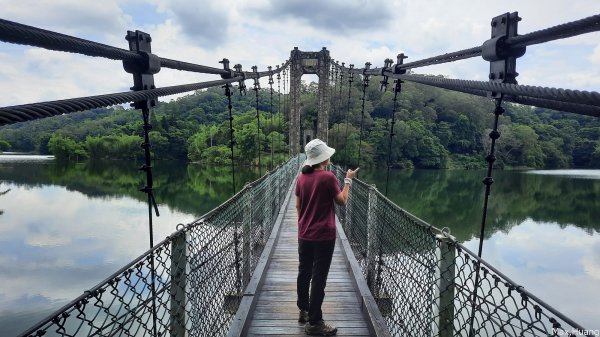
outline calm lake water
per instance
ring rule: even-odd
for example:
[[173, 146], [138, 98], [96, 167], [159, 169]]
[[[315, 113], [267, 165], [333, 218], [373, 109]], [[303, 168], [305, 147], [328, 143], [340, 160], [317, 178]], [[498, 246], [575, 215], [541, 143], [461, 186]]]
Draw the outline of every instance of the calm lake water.
[[[144, 186], [145, 176], [138, 170], [139, 164], [119, 162], [61, 165], [46, 157], [0, 156], [0, 194], [0, 198], [0, 336], [14, 336], [105, 278], [149, 248], [146, 196], [137, 190]], [[483, 253], [483, 257], [511, 278], [588, 329], [598, 329], [600, 325], [597, 307], [600, 302], [600, 177], [600, 171], [561, 171], [495, 172]], [[449, 227], [454, 235], [469, 248], [476, 251], [483, 203], [483, 171], [458, 171], [415, 170], [393, 172], [387, 196], [410, 212], [437, 227]], [[160, 217], [154, 219], [155, 244], [174, 231], [177, 224], [190, 222], [229, 198], [232, 193], [231, 172], [226, 168], [210, 168], [178, 162], [157, 162], [154, 171], [156, 199], [159, 204]], [[360, 178], [375, 184], [385, 193], [385, 171], [363, 171]], [[237, 191], [246, 182], [256, 179], [257, 172], [238, 169], [236, 173]]]

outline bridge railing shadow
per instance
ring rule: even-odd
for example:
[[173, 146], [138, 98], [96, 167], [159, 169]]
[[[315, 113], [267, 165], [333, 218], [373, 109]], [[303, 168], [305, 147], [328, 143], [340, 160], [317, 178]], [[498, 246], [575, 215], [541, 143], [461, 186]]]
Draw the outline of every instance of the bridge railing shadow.
[[[360, 266], [367, 284], [393, 336], [549, 336], [568, 336], [579, 330], [584, 331], [580, 326], [523, 288], [455, 240], [451, 235], [427, 223], [399, 207], [389, 200], [373, 186], [354, 178], [347, 205], [336, 207], [336, 212], [352, 250]], [[345, 170], [334, 166], [333, 170], [341, 185], [345, 176]]]
[[[176, 232], [90, 290], [52, 314], [19, 336], [134, 336], [138, 337], [151, 336], [222, 336], [226, 335], [267, 240], [270, 235], [286, 193], [297, 173], [300, 162], [299, 158], [291, 158], [285, 163], [246, 186], [223, 204], [192, 223], [180, 226]], [[156, 312], [156, 324], [152, 317]]]

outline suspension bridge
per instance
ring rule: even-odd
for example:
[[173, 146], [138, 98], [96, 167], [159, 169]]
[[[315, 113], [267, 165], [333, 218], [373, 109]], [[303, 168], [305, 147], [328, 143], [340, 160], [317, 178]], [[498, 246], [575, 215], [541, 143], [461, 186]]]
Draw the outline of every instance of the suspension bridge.
[[[525, 34], [517, 34], [518, 13], [506, 13], [491, 19], [491, 38], [472, 48], [405, 63], [405, 55], [399, 54], [396, 60], [385, 59], [381, 68], [372, 68], [368, 62], [361, 68], [331, 59], [327, 48], [317, 52], [292, 49], [288, 61], [264, 71], [244, 71], [239, 63], [232, 68], [228, 59], [223, 59], [219, 68], [163, 58], [151, 53], [151, 35], [140, 31], [128, 31], [128, 50], [0, 19], [0, 41], [123, 61], [124, 70], [133, 75], [132, 91], [5, 107], [0, 108], [0, 126], [130, 102], [142, 113], [145, 162], [141, 169], [145, 172], [150, 234], [149, 250], [49, 316], [22, 333], [19, 337], [60, 336], [228, 336], [303, 335], [303, 329], [298, 323], [295, 303], [296, 251], [296, 213], [290, 202], [297, 173], [303, 160], [302, 145], [312, 136], [301, 131], [300, 79], [303, 74], [318, 74], [319, 111], [316, 136], [327, 141], [331, 98], [337, 94], [341, 101], [343, 81], [361, 80], [363, 84], [362, 117], [366, 114], [364, 93], [372, 76], [380, 76], [383, 91], [393, 78], [393, 111], [390, 117], [390, 156], [396, 114], [404, 80], [490, 98], [495, 104], [487, 173], [483, 180], [485, 193], [478, 252], [472, 252], [454, 239], [451, 234], [419, 219], [392, 202], [376, 188], [358, 180], [352, 186], [348, 204], [336, 208], [338, 236], [334, 261], [326, 290], [325, 316], [338, 326], [340, 336], [559, 336], [588, 335], [590, 331], [545, 302], [482, 259], [488, 200], [492, 185], [496, 142], [500, 137], [497, 120], [502, 114], [505, 101], [600, 117], [600, 93], [517, 84], [516, 63], [529, 46], [600, 30], [600, 14]], [[272, 102], [274, 75], [279, 84], [283, 75], [284, 84], [289, 81], [289, 159], [246, 186], [221, 205], [195, 221], [179, 227], [177, 231], [157, 244], [152, 236], [152, 218], [158, 211], [153, 193], [149, 113], [160, 97], [218, 86], [223, 88], [229, 102], [231, 159], [234, 177], [234, 118], [231, 107], [233, 83], [244, 94], [246, 90], [245, 81], [252, 80], [257, 99], [257, 122], [260, 129], [258, 98], [261, 78], [268, 78]], [[490, 66], [489, 81], [476, 81], [412, 74], [410, 69], [481, 56]], [[157, 88], [153, 76], [162, 68], [217, 75], [221, 78], [210, 81]], [[341, 183], [344, 170], [337, 166], [332, 169]], [[361, 124], [360, 141], [364, 138]]]

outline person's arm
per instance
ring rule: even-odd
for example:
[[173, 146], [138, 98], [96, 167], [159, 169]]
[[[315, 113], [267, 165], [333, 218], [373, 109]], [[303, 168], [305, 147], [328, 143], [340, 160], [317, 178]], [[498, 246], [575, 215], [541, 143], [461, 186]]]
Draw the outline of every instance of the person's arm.
[[354, 177], [359, 168], [358, 168], [354, 170], [348, 169], [345, 181], [344, 186], [341, 192], [335, 197], [334, 201], [339, 205], [344, 205], [347, 203], [351, 181]]
[[300, 199], [297, 195], [296, 197], [296, 201], [295, 206], [299, 217], [300, 213], [301, 205]]

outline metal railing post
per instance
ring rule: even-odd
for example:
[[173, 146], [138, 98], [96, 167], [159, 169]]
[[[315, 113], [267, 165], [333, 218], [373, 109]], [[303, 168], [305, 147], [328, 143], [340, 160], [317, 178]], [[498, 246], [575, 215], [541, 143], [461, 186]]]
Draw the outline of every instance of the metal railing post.
[[250, 183], [246, 185], [247, 191], [245, 197], [246, 202], [244, 206], [245, 210], [242, 228], [242, 238], [243, 242], [242, 249], [242, 292], [249, 281], [252, 268], [251, 259], [252, 261], [252, 247], [251, 243], [252, 237], [252, 230], [254, 211], [253, 207], [254, 195], [254, 185]]
[[452, 337], [454, 324], [454, 286], [456, 261], [456, 249], [453, 243], [454, 241], [451, 236], [439, 233], [436, 237], [439, 243], [436, 252], [438, 264], [436, 270], [436, 277], [438, 283], [434, 293], [434, 304], [437, 308], [438, 314], [437, 318], [433, 323], [433, 335], [441, 337]]
[[171, 298], [170, 307], [170, 336], [175, 337], [185, 337], [186, 333], [186, 303], [187, 299], [186, 292], [187, 260], [187, 243], [185, 231], [180, 231], [174, 235], [171, 245], [171, 266], [170, 270], [171, 284], [170, 294]]
[[366, 258], [367, 272], [367, 283], [372, 292], [374, 297], [378, 297], [375, 284], [375, 276], [376, 260], [379, 249], [378, 225], [376, 219], [376, 213], [375, 211], [377, 203], [377, 191], [375, 185], [370, 185], [368, 191], [367, 225], [367, 254]]

